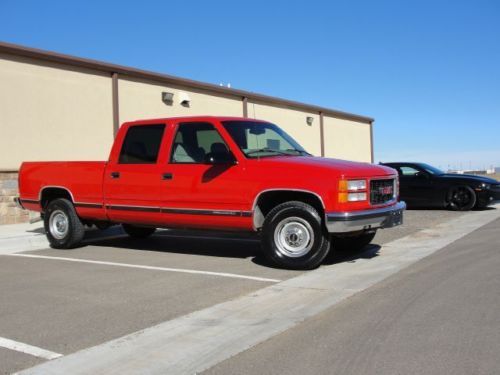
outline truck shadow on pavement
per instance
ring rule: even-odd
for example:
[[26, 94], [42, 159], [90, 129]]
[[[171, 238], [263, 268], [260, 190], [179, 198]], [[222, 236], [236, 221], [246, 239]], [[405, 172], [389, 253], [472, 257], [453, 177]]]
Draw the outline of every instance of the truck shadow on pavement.
[[[244, 238], [233, 234], [227, 234], [226, 238], [203, 233], [199, 235], [190, 235], [175, 231], [158, 231], [156, 234], [146, 239], [134, 239], [116, 232], [115, 237], [102, 239], [95, 235], [86, 236], [85, 246], [97, 246], [142, 251], [178, 254], [229, 258], [250, 259], [255, 265], [271, 268], [278, 268], [263, 255], [258, 236], [248, 236]], [[322, 265], [332, 265], [337, 263], [354, 262], [359, 259], [370, 259], [379, 256], [380, 246], [371, 244], [359, 251], [339, 250], [333, 249], [324, 261]]]
[[103, 239], [90, 239], [86, 241], [86, 245], [94, 246], [120, 248], [131, 250], [192, 255], [234, 258], [248, 258], [261, 256], [260, 247], [258, 240], [250, 238], [241, 240], [234, 238], [230, 238], [226, 239], [218, 237], [198, 236], [174, 234], [171, 235], [159, 232], [146, 239], [135, 239], [127, 236]]
[[323, 265], [331, 265], [339, 263], [354, 263], [358, 260], [363, 259], [372, 259], [380, 255], [381, 246], [376, 244], [370, 244], [362, 249], [356, 251], [350, 250], [335, 250], [335, 247], [329, 254], [323, 263]]

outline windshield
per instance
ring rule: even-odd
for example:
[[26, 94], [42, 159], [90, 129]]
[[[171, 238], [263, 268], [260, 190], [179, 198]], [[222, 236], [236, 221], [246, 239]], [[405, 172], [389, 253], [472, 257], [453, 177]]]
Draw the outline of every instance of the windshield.
[[295, 155], [310, 155], [300, 145], [281, 129], [277, 126], [273, 124], [253, 121], [222, 121], [224, 127], [245, 155], [246, 157], [250, 158], [269, 157], [273, 156], [286, 155], [290, 156]]
[[441, 175], [445, 173], [439, 169], [424, 163], [420, 163], [419, 166], [429, 173], [433, 175]]

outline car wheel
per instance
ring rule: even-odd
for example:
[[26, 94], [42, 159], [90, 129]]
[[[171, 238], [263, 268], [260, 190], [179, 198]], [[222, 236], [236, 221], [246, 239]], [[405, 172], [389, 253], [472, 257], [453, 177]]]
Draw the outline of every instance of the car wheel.
[[80, 220], [72, 203], [68, 199], [59, 198], [50, 202], [44, 212], [44, 226], [47, 238], [51, 247], [59, 249], [66, 249], [75, 247], [80, 243], [84, 236], [85, 231], [84, 226]]
[[448, 196], [448, 206], [451, 210], [462, 211], [466, 211], [471, 209], [475, 206], [476, 202], [476, 195], [473, 189], [468, 186], [458, 186], [450, 189]]
[[156, 230], [156, 228], [148, 227], [144, 227], [127, 224], [122, 224], [123, 229], [130, 237], [137, 238], [145, 238], [153, 234]]
[[332, 236], [332, 248], [334, 252], [346, 252], [355, 253], [360, 251], [368, 245], [372, 241], [376, 234], [376, 232], [371, 233], [367, 233], [355, 236], [346, 237], [342, 237]]
[[267, 214], [263, 224], [262, 237], [262, 247], [267, 258], [280, 267], [291, 269], [312, 269], [318, 267], [327, 255], [330, 247], [329, 235], [322, 222], [322, 220], [316, 209], [305, 203], [298, 201], [291, 201], [279, 205], [274, 208]]

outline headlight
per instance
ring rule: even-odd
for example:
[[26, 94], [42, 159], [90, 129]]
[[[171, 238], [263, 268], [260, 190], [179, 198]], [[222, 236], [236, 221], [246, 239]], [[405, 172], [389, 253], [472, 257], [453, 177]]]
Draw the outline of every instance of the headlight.
[[366, 192], [361, 192], [363, 193], [348, 193], [348, 201], [352, 202], [359, 201], [364, 201], [367, 199], [367, 195]]
[[486, 190], [491, 188], [491, 185], [486, 183], [482, 183], [480, 186], [481, 189], [485, 189]]
[[366, 180], [348, 180], [347, 183], [347, 190], [352, 191], [362, 190], [366, 190]]
[[339, 181], [339, 190], [338, 199], [339, 203], [354, 202], [363, 201], [367, 200], [367, 183], [365, 179], [353, 180], [347, 180], [343, 179]]

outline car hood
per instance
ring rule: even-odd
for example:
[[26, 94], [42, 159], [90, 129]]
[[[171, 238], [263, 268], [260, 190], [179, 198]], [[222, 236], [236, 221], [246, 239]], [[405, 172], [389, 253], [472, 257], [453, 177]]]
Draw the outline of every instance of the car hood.
[[492, 184], [496, 184], [500, 183], [496, 180], [488, 177], [476, 175], [458, 174], [445, 174], [438, 176], [441, 178], [453, 180], [470, 181], [481, 183]]
[[273, 166], [280, 166], [280, 168], [294, 168], [298, 167], [310, 169], [321, 169], [337, 175], [340, 177], [356, 177], [379, 176], [397, 175], [397, 171], [387, 166], [372, 164], [364, 162], [357, 162], [338, 159], [307, 156], [277, 156], [273, 157], [268, 157], [257, 159], [253, 159], [262, 164]]

